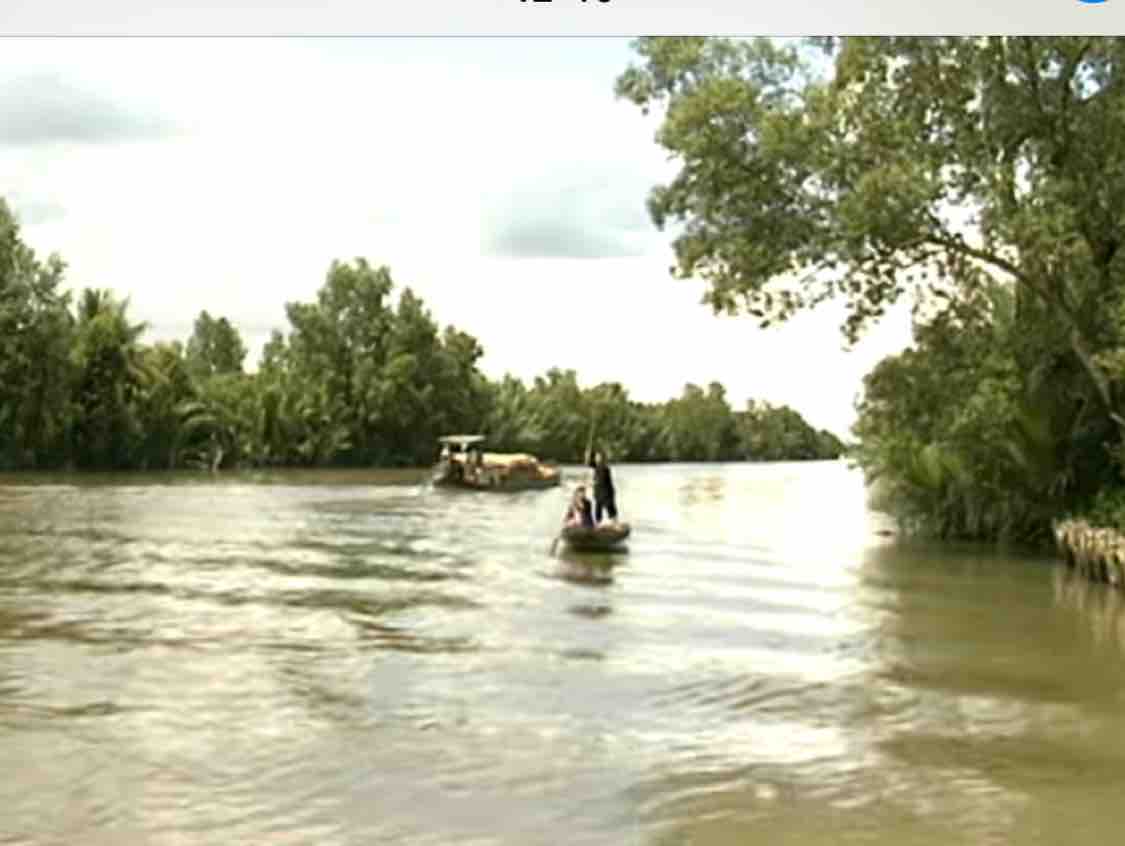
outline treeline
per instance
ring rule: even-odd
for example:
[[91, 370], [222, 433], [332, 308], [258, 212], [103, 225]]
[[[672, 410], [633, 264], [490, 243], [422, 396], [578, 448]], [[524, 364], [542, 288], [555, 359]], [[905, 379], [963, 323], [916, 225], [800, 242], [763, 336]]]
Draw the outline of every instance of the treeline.
[[[1070, 345], [1069, 335], [1048, 310], [1009, 285], [982, 279], [977, 288], [952, 294], [938, 313], [915, 324], [913, 345], [903, 353], [882, 360], [867, 377], [856, 430], [860, 443], [853, 455], [876, 483], [878, 503], [895, 514], [907, 529], [950, 538], [1049, 541], [1052, 520], [1079, 510], [1101, 523], [1118, 524], [1124, 515], [1121, 476], [1125, 460], [1120, 427], [1101, 409], [1095, 389]], [[1099, 355], [1115, 391], [1125, 384], [1125, 358], [1109, 333]], [[1125, 338], [1125, 320], [1110, 311], [1107, 324], [1118, 322], [1117, 339]]]
[[0, 469], [131, 469], [290, 466], [413, 466], [432, 462], [439, 434], [484, 431], [493, 449], [528, 451], [559, 461], [579, 461], [591, 438], [617, 461], [690, 461], [836, 458], [844, 447], [832, 433], [814, 430], [792, 409], [751, 402], [743, 411], [732, 410], [721, 385], [686, 386], [680, 397], [661, 404], [636, 403], [618, 383], [582, 390], [573, 371], [552, 370], [529, 385], [510, 377], [491, 382], [477, 368], [484, 350], [475, 338], [453, 327], [439, 328], [421, 299], [408, 288], [397, 292], [388, 268], [334, 261], [314, 302], [287, 304], [288, 332], [274, 331], [255, 373], [245, 371], [247, 350], [237, 329], [226, 319], [202, 311], [187, 342], [144, 343], [145, 325], [131, 320], [127, 302], [104, 290], [83, 290], [76, 300], [63, 290], [64, 263], [55, 256], [41, 262], [21, 239], [17, 221], [0, 198]]

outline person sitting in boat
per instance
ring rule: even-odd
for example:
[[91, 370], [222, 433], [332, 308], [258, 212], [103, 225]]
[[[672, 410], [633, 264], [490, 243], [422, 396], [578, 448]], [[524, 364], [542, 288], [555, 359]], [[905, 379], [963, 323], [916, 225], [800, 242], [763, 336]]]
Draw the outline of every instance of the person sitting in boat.
[[594, 528], [594, 517], [591, 502], [586, 496], [584, 486], [578, 486], [564, 518], [564, 526], [571, 527]]
[[596, 524], [601, 524], [603, 511], [611, 523], [616, 523], [618, 514], [616, 504], [615, 489], [611, 471], [603, 452], [597, 451], [593, 455], [587, 454], [587, 462], [593, 471], [594, 479], [594, 492], [595, 508], [594, 519]]

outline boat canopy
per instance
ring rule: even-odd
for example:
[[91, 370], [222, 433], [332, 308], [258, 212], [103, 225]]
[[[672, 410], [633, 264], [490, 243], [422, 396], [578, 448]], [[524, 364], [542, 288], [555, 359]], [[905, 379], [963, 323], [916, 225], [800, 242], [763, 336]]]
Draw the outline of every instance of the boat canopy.
[[485, 440], [485, 435], [447, 435], [439, 438], [438, 442], [442, 444], [466, 446], [479, 443]]

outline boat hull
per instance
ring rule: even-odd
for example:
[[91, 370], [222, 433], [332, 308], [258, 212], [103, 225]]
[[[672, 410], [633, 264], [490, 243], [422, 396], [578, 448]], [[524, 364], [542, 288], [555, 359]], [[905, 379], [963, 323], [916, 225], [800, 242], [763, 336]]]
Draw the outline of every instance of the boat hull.
[[626, 523], [612, 525], [602, 525], [592, 529], [577, 527], [566, 527], [561, 532], [560, 537], [565, 546], [572, 551], [581, 552], [616, 551], [622, 549], [631, 532], [631, 527]]
[[463, 477], [440, 470], [435, 471], [431, 480], [434, 487], [475, 491], [498, 492], [514, 492], [552, 488], [561, 485], [561, 474], [557, 469], [541, 467], [538, 476], [517, 475], [505, 476], [499, 473], [491, 473], [486, 469], [477, 477]]

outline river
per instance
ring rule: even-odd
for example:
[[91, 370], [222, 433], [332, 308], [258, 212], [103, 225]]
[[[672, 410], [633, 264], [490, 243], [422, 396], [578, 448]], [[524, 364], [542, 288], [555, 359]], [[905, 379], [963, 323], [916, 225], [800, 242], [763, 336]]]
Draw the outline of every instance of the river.
[[1125, 613], [1120, 593], [1072, 580], [1052, 559], [964, 546], [905, 543], [882, 534], [891, 521], [869, 510], [861, 477], [840, 462], [805, 464], [616, 467], [622, 516], [635, 527], [628, 554], [610, 558], [547, 553], [565, 504], [566, 489], [505, 495], [432, 491], [409, 474], [321, 471], [207, 475], [0, 478], [0, 794], [0, 842], [7, 844], [739, 844], [749, 842], [816, 844], [1102, 844], [1116, 841], [1125, 821]]

